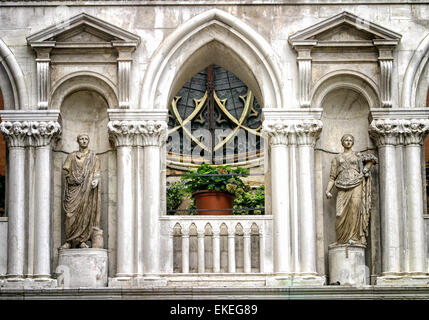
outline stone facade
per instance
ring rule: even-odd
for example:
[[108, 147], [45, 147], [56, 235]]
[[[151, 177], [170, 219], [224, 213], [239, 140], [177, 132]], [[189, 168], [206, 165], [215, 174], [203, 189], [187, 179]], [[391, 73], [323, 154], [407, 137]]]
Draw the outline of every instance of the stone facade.
[[[423, 2], [393, 1], [356, 2], [330, 1], [228, 1], [128, 1], [67, 1], [66, 2], [3, 1], [0, 5], [0, 87], [4, 110], [0, 111], [2, 132], [7, 145], [6, 173], [7, 181], [6, 217], [0, 217], [0, 284], [3, 288], [64, 287], [67, 281], [58, 285], [56, 270], [60, 270], [58, 248], [65, 240], [62, 200], [64, 184], [62, 165], [68, 154], [76, 149], [75, 136], [86, 131], [100, 160], [101, 228], [104, 232], [104, 248], [108, 251], [107, 288], [140, 288], [153, 287], [168, 291], [171, 285], [183, 291], [188, 287], [257, 287], [261, 290], [274, 287], [328, 287], [330, 280], [329, 246], [335, 242], [335, 204], [324, 197], [331, 159], [342, 150], [339, 140], [344, 133], [355, 136], [355, 151], [374, 153], [379, 160], [372, 173], [372, 208], [367, 247], [359, 251], [359, 263], [365, 262], [365, 286], [425, 286], [429, 282], [427, 217], [425, 205], [424, 139], [429, 130], [429, 111], [426, 107], [429, 83], [429, 5]], [[260, 161], [266, 187], [265, 216], [203, 217], [166, 215], [165, 181], [169, 163], [166, 154], [168, 108], [176, 92], [194, 75], [213, 63], [232, 72], [251, 89], [263, 109], [264, 158]], [[343, 266], [336, 256], [335, 266]]]

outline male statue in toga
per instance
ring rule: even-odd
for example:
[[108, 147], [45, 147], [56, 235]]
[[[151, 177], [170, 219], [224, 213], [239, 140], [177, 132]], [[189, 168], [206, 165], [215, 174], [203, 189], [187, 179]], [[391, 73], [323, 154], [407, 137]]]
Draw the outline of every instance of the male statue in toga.
[[89, 141], [89, 136], [86, 134], [78, 134], [77, 141], [79, 145], [79, 151], [69, 154], [63, 166], [65, 173], [65, 184], [63, 206], [66, 216], [65, 226], [66, 228], [66, 241], [60, 248], [67, 249], [72, 247], [73, 242], [77, 242], [80, 248], [88, 248], [87, 242], [92, 236], [93, 232], [99, 230], [100, 222], [100, 198], [99, 181], [100, 161], [96, 154], [92, 152], [88, 149]]

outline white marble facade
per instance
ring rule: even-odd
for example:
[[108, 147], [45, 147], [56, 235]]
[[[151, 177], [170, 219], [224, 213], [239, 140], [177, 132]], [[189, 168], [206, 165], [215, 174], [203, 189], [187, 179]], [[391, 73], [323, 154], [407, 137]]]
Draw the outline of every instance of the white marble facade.
[[[65, 1], [58, 6], [39, 2], [2, 1], [0, 5], [0, 87], [4, 103], [0, 126], [7, 143], [7, 218], [0, 218], [0, 284], [7, 287], [58, 287], [59, 247], [64, 242], [64, 220], [62, 208], [63, 177], [61, 168], [66, 156], [77, 148], [74, 137], [85, 130], [90, 136], [90, 146], [101, 159], [101, 227], [104, 231], [104, 247], [108, 253], [108, 280], [100, 284], [112, 287], [178, 286], [325, 286], [329, 284], [328, 248], [335, 240], [335, 203], [324, 198], [331, 158], [341, 151], [340, 137], [349, 132], [355, 137], [355, 151], [368, 151], [377, 155], [379, 162], [373, 171], [373, 198], [368, 245], [365, 249], [365, 283], [381, 286], [421, 285], [429, 282], [425, 200], [424, 139], [429, 130], [429, 110], [426, 105], [429, 82], [429, 4], [400, 1], [375, 1], [370, 5], [344, 4], [339, 1], [267, 1], [226, 1], [219, 5], [211, 0], [182, 3], [174, 1], [130, 1], [121, 6], [113, 0], [103, 2], [96, 6], [78, 1]], [[170, 100], [188, 79], [210, 64], [216, 64], [234, 73], [252, 90], [263, 108], [265, 144], [266, 215], [260, 217], [242, 216], [223, 218], [166, 215], [165, 200], [167, 119]], [[204, 231], [209, 223], [211, 229], [210, 238]], [[174, 230], [181, 227], [180, 241]]]

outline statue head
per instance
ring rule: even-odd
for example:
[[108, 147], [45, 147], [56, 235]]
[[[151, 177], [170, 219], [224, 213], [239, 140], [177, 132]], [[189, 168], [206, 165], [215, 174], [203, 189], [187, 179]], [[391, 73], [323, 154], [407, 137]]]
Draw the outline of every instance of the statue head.
[[354, 139], [353, 135], [349, 134], [342, 135], [341, 142], [344, 148], [351, 148], [354, 144]]
[[79, 147], [84, 149], [88, 147], [90, 139], [88, 134], [79, 134], [77, 137], [77, 141], [79, 145]]

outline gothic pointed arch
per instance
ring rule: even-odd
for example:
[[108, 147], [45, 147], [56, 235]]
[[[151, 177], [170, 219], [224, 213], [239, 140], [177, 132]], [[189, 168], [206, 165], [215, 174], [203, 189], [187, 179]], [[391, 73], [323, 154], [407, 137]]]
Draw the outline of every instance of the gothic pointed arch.
[[24, 75], [13, 53], [12, 52], [2, 39], [0, 39], [0, 88], [2, 92], [4, 105], [5, 109], [28, 109], [28, 102], [27, 89], [24, 80]]
[[193, 75], [210, 64], [217, 64], [234, 73], [249, 86], [264, 107], [275, 108], [285, 107], [286, 95], [281, 80], [277, 59], [268, 42], [253, 29], [228, 13], [218, 9], [212, 9], [197, 16], [182, 25], [164, 40], [153, 56], [145, 74], [140, 100], [140, 109], [166, 109], [176, 91]]
[[419, 81], [425, 67], [429, 59], [429, 34], [427, 34], [421, 42], [415, 51], [407, 67], [404, 77], [403, 87], [402, 89], [401, 106], [399, 107], [407, 108], [424, 107], [424, 105], [416, 106], [416, 98]]

